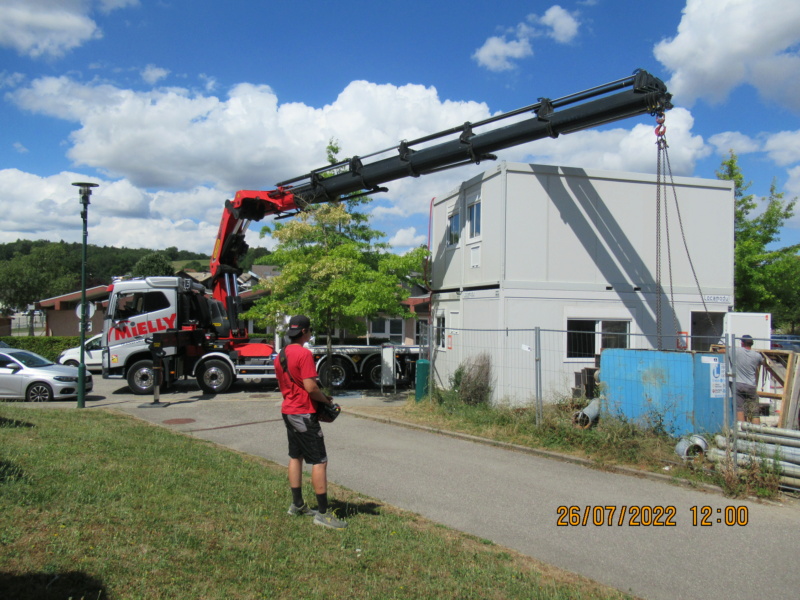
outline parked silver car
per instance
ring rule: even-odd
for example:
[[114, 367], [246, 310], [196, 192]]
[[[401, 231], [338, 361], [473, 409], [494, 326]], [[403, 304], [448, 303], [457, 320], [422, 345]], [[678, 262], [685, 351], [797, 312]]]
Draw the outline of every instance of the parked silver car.
[[[78, 371], [76, 367], [56, 364], [35, 353], [19, 349], [8, 348], [0, 350], [0, 398], [22, 399], [33, 402], [41, 402], [53, 400], [60, 400], [76, 396], [78, 391]], [[93, 376], [87, 372], [85, 387], [86, 393], [93, 389]]]
[[[98, 334], [85, 341], [84, 348], [84, 362], [87, 369], [94, 371], [102, 371], [102, 347], [101, 342], [102, 334]], [[58, 359], [58, 363], [78, 367], [80, 360], [80, 345], [66, 350], [61, 353]]]

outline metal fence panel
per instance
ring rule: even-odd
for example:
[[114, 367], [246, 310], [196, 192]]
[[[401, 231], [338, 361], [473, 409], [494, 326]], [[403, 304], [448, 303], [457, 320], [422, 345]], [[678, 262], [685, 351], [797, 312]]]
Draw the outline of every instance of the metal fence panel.
[[[431, 349], [431, 382], [440, 387], [449, 388], [456, 370], [480, 354], [487, 354], [491, 359], [493, 383], [493, 402], [519, 406], [525, 406], [537, 403], [553, 403], [587, 391], [593, 374], [599, 365], [600, 348], [656, 349], [652, 337], [637, 334], [606, 332], [591, 335], [586, 332], [535, 328], [531, 329], [478, 329], [438, 328], [432, 325], [430, 339], [436, 341]], [[682, 350], [695, 347], [706, 351], [721, 340], [706, 338], [688, 338], [684, 336], [663, 336], [659, 340], [664, 350]], [[666, 387], [652, 392], [653, 412], [675, 403], [675, 392]], [[662, 371], [673, 378], [682, 377], [668, 363], [686, 352], [662, 352], [665, 362]], [[673, 383], [679, 387], [689, 383], [676, 379]], [[652, 378], [662, 377], [654, 372]]]

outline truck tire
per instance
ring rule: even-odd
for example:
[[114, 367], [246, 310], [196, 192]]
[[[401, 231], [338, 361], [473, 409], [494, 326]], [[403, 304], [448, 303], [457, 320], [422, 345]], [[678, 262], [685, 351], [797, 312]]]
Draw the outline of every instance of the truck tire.
[[382, 370], [382, 364], [380, 358], [372, 358], [365, 366], [363, 373], [364, 379], [372, 386], [376, 388], [381, 388]]
[[204, 392], [210, 394], [214, 394], [225, 393], [232, 385], [234, 378], [233, 372], [228, 364], [221, 360], [214, 360], [212, 359], [203, 364], [197, 377], [199, 385]]
[[325, 361], [320, 368], [320, 380], [323, 386], [336, 390], [345, 388], [352, 382], [353, 376], [353, 368], [345, 359], [334, 357], [331, 362]]
[[135, 363], [128, 369], [127, 378], [128, 385], [131, 391], [136, 395], [153, 395], [154, 375], [152, 360], [140, 360]]

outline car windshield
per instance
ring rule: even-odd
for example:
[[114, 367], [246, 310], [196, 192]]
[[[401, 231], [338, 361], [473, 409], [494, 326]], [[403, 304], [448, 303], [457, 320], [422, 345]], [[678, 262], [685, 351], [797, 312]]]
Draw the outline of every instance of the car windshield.
[[27, 367], [32, 367], [30, 368], [52, 365], [53, 363], [45, 358], [34, 353], [26, 351], [16, 351], [7, 353], [13, 358]]

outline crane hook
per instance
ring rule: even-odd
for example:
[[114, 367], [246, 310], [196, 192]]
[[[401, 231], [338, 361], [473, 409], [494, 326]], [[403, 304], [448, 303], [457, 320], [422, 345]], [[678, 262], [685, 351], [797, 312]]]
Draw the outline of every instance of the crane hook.
[[665, 117], [664, 113], [659, 113], [656, 118], [657, 125], [654, 130], [657, 137], [662, 138], [665, 136], [666, 129], [665, 122]]

